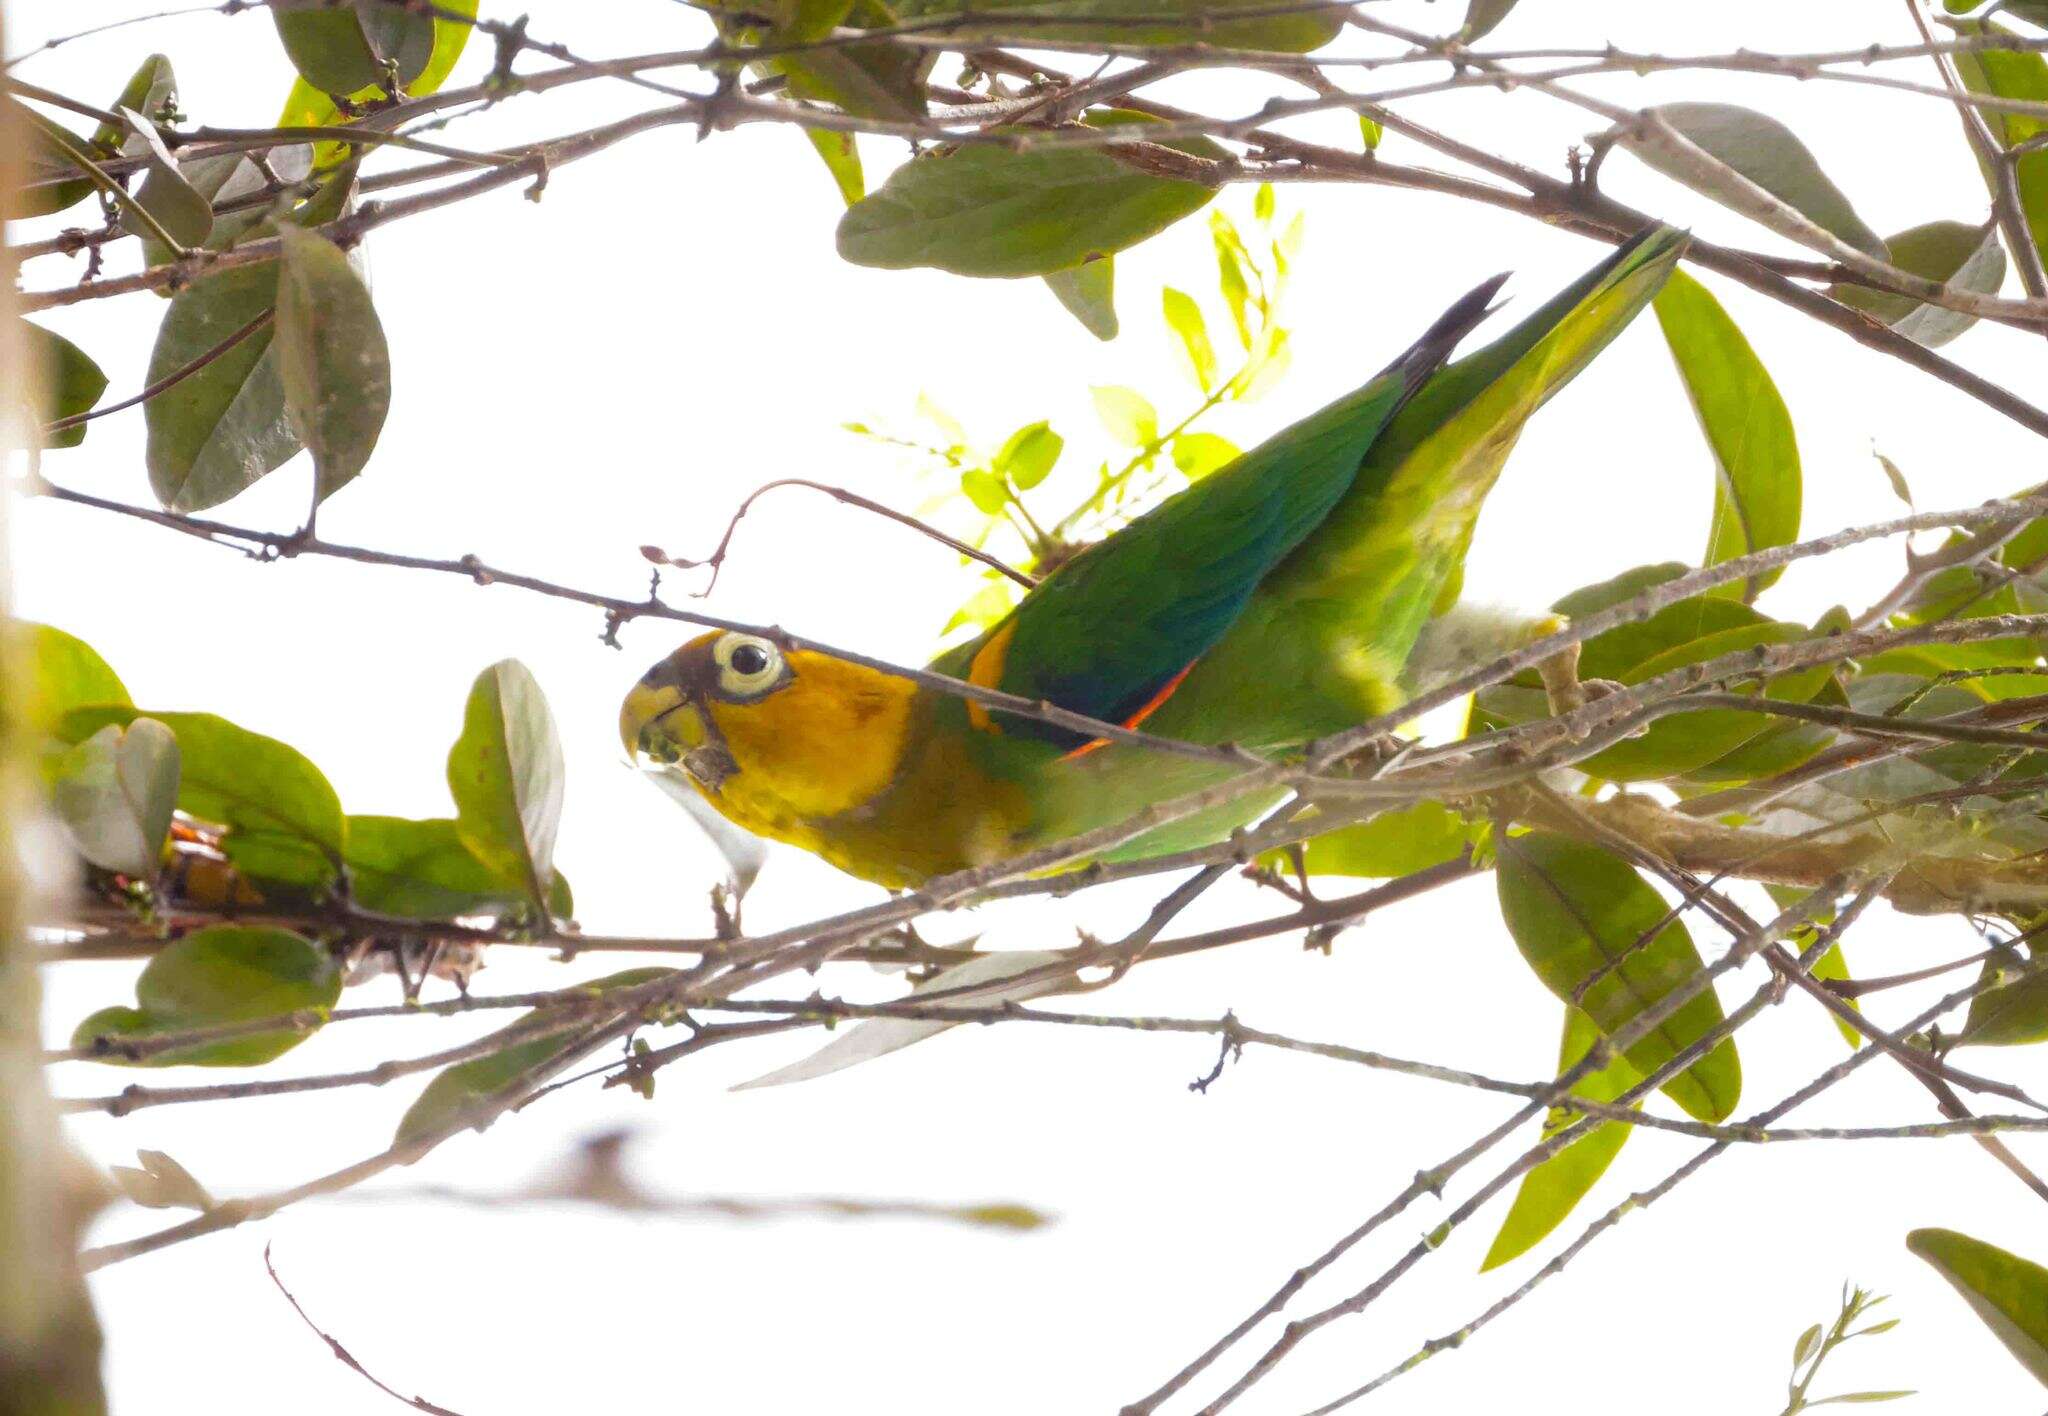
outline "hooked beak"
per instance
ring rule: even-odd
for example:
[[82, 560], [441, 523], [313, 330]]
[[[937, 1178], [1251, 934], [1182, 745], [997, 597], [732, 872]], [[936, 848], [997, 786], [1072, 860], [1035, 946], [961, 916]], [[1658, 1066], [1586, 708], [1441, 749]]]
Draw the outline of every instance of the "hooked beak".
[[623, 702], [620, 718], [621, 741], [630, 759], [644, 758], [665, 766], [680, 764], [707, 792], [714, 792], [739, 769], [731, 754], [715, 732], [709, 730], [703, 710], [678, 687], [671, 684], [650, 685], [644, 682], [633, 686]]

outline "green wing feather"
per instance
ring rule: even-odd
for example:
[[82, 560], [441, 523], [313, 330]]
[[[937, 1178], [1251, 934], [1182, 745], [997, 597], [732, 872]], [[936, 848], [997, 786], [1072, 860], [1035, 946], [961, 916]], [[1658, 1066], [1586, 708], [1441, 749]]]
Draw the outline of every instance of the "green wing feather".
[[1220, 640], [1147, 727], [1167, 736], [1271, 746], [1295, 743], [1346, 727], [1399, 704], [1401, 672], [1425, 622], [1455, 598], [1457, 577], [1480, 507], [1530, 415], [1584, 367], [1656, 295], [1688, 239], [1672, 228], [1655, 228], [1630, 241], [1491, 345], [1443, 368], [1392, 417], [1342, 497], [1305, 540], [1264, 578]]
[[[979, 640], [941, 659], [938, 668], [963, 675], [983, 646], [1002, 636], [999, 688], [1110, 721], [1125, 722], [1227, 634], [1262, 581], [1309, 537], [1351, 490], [1368, 453], [1400, 408], [1423, 387], [1462, 337], [1485, 316], [1499, 276], [1459, 300], [1421, 339], [1368, 384], [1278, 435], [1074, 558], [1028, 595], [1012, 615]], [[1027, 719], [1004, 719], [1005, 732], [1047, 738], [1070, 747], [1082, 738]]]

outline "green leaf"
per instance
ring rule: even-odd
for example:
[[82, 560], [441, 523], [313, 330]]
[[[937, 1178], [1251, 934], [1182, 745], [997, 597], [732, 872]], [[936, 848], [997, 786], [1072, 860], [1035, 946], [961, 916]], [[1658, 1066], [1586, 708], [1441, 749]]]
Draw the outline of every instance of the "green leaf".
[[[200, 929], [166, 945], [150, 961], [136, 980], [137, 1006], [105, 1008], [85, 1019], [73, 1033], [72, 1047], [87, 1048], [101, 1034], [138, 1039], [272, 1017], [302, 1010], [326, 1011], [340, 998], [342, 974], [326, 949], [282, 929], [218, 925]], [[296, 1046], [312, 1032], [287, 1029], [172, 1049], [131, 1061], [110, 1053], [99, 1059], [118, 1065], [158, 1067], [177, 1065], [252, 1066], [267, 1062]]]
[[[1468, 824], [1460, 815], [1435, 802], [1423, 802], [1310, 838], [1302, 849], [1308, 874], [1392, 879], [1457, 858], [1467, 843]], [[1287, 852], [1273, 851], [1260, 856], [1260, 864], [1285, 873], [1293, 868]]]
[[[187, 180], [152, 122], [132, 109], [120, 109], [140, 144], [145, 167], [145, 177], [135, 196], [135, 204], [155, 219], [159, 227], [187, 249], [202, 246], [212, 231], [214, 220], [210, 201]], [[132, 233], [141, 236], [153, 234], [147, 226], [136, 226]]]
[[1218, 266], [1219, 291], [1230, 313], [1242, 348], [1249, 353], [1254, 343], [1250, 318], [1251, 290], [1248, 272], [1251, 267], [1249, 255], [1235, 226], [1225, 212], [1218, 210], [1210, 214], [1210, 228]]
[[[60, 212], [91, 194], [97, 185], [85, 174], [66, 147], [86, 152], [88, 156], [104, 158], [119, 155], [131, 144], [141, 147], [124, 123], [102, 122], [88, 141], [50, 123], [58, 136], [55, 141], [40, 117], [30, 118], [31, 110], [14, 107], [15, 114], [22, 119], [15, 130], [27, 134], [25, 184], [12, 213], [23, 218]], [[151, 118], [166, 117], [177, 109], [177, 90], [174, 72], [167, 56], [155, 53], [143, 61], [109, 109], [133, 109]]]
[[1866, 1404], [1892, 1401], [1916, 1395], [1916, 1390], [1872, 1391], [1837, 1395], [1805, 1402], [1809, 1408], [1837, 1404]]
[[[1849, 200], [1824, 173], [1812, 153], [1786, 125], [1763, 113], [1731, 104], [1686, 102], [1662, 105], [1649, 110], [1663, 119], [1678, 135], [1852, 247], [1881, 261], [1888, 257], [1884, 241], [1859, 217]], [[1653, 129], [1648, 137], [1618, 134], [1647, 165], [1688, 186], [1696, 185], [1693, 176], [1660, 146]], [[1726, 186], [1700, 185], [1702, 194], [1741, 210], [1743, 198], [1732, 183]]]
[[[44, 399], [36, 414], [38, 422], [50, 422], [84, 413], [95, 406], [106, 389], [108, 378], [93, 360], [72, 341], [24, 320], [20, 327], [24, 335], [25, 356], [30, 365], [40, 370], [39, 387]], [[83, 441], [88, 426], [81, 424], [46, 435], [46, 448], [72, 447]]]
[[[252, 197], [264, 189], [268, 179], [246, 153], [233, 153], [192, 159], [178, 165], [182, 180], [212, 207]], [[209, 233], [200, 244], [206, 249], [217, 251], [230, 249], [263, 221], [267, 213], [264, 206], [252, 206], [242, 210], [214, 215]], [[140, 242], [146, 266], [156, 267], [177, 258], [176, 254], [150, 234], [141, 233]], [[167, 297], [174, 292], [162, 288], [157, 293]]]
[[1191, 481], [1199, 481], [1235, 461], [1241, 454], [1241, 450], [1229, 440], [1213, 433], [1196, 431], [1177, 434], [1171, 445], [1171, 453], [1176, 467]]
[[[402, 917], [440, 919], [472, 914], [502, 913], [527, 903], [524, 893], [497, 877], [463, 842], [454, 819], [413, 820], [386, 816], [349, 816], [346, 857], [354, 903], [373, 912]], [[554, 877], [549, 913], [566, 918], [573, 914], [573, 899], [559, 870]]]
[[850, 208], [865, 196], [865, 181], [861, 158], [852, 133], [807, 128], [805, 135], [827, 168], [845, 204]]
[[1907, 1248], [1933, 1265], [1963, 1296], [1974, 1311], [2037, 1380], [2048, 1386], [2048, 1269], [1987, 1243], [1948, 1229], [1924, 1228], [1908, 1234]]
[[1158, 437], [1158, 416], [1151, 402], [1135, 390], [1122, 386], [1091, 386], [1091, 395], [1098, 418], [1111, 437], [1124, 445], [1141, 448], [1151, 445]]
[[1361, 112], [1358, 119], [1363, 147], [1369, 152], [1375, 152], [1383, 139], [1383, 128], [1381, 124], [1366, 114]]
[[[404, 92], [413, 98], [428, 95], [440, 90], [467, 44], [475, 26], [455, 19], [436, 16], [433, 21], [433, 46], [431, 56], [417, 77], [404, 85]], [[283, 127], [316, 127], [332, 125], [343, 118], [332, 96], [301, 77], [296, 77], [276, 126]], [[314, 168], [324, 170], [342, 159], [348, 150], [345, 144], [334, 142], [315, 145]], [[436, 9], [475, 17], [479, 0], [437, 0]], [[372, 83], [347, 94], [353, 103], [362, 104], [382, 96], [381, 83]]]
[[[274, 325], [260, 328], [177, 384], [175, 391], [143, 404], [148, 434], [146, 461], [153, 491], [167, 510], [182, 513], [198, 512], [227, 501], [298, 453], [302, 445], [289, 421], [273, 343]], [[268, 261], [217, 272], [194, 282], [175, 296], [159, 329], [147, 376], [151, 384], [192, 363], [246, 324], [275, 307], [278, 263]]]
[[390, 404], [390, 366], [384, 334], [366, 285], [339, 247], [316, 233], [288, 224], [281, 227], [282, 257], [277, 284], [275, 352], [291, 425], [314, 457], [316, 503], [323, 502], [359, 474], [373, 450]]
[[960, 483], [961, 491], [977, 509], [987, 516], [999, 516], [1008, 503], [1010, 495], [1007, 487], [1001, 478], [988, 469], [972, 468], [962, 473]]
[[1114, 255], [1105, 255], [1098, 259], [1085, 261], [1079, 265], [1047, 274], [1043, 279], [1060, 303], [1095, 337], [1104, 341], [1113, 340], [1120, 330], [1114, 304]]
[[[1952, 57], [1958, 77], [1971, 93], [2037, 103], [2048, 102], [2048, 62], [2039, 51], [1974, 49], [1956, 52]], [[2020, 155], [2013, 164], [2022, 213], [2037, 249], [2048, 252], [2048, 152], [2037, 148]], [[2008, 151], [2031, 139], [2048, 126], [2039, 116], [1986, 109], [1981, 113], [1995, 141]], [[1959, 37], [2014, 38], [2014, 31], [1994, 23], [1972, 20], [1950, 22]], [[1997, 173], [1980, 164], [1980, 171], [1994, 200], [1999, 190]]]
[[131, 706], [132, 700], [118, 675], [94, 649], [74, 636], [50, 626], [28, 622], [15, 622], [15, 631], [25, 636], [26, 665], [31, 676], [28, 700], [35, 723], [52, 728], [72, 709], [95, 704]]
[[[1041, 145], [1022, 151], [974, 143], [948, 152], [918, 157], [896, 169], [882, 188], [848, 210], [838, 226], [838, 253], [853, 264], [892, 269], [927, 266], [979, 278], [1046, 275], [1134, 245], [1204, 206], [1215, 191], [1201, 183], [1143, 173], [1099, 149]], [[1198, 138], [1171, 140], [1164, 145], [1198, 156], [1216, 157], [1222, 150]]]
[[[541, 1068], [573, 1047], [582, 1022], [566, 1010], [536, 1010], [524, 1015], [521, 1020], [491, 1036], [507, 1040], [504, 1048], [450, 1067], [437, 1074], [404, 1115], [397, 1128], [393, 1145], [400, 1145], [438, 1131], [471, 1109], [484, 1106], [526, 1075]], [[631, 988], [677, 974], [677, 969], [650, 967], [624, 971], [580, 986], [596, 997], [610, 991]], [[547, 1018], [559, 1020], [560, 1028], [546, 1028]]]
[[279, 37], [294, 67], [314, 89], [331, 94], [352, 94], [367, 87], [382, 85], [387, 60], [397, 64], [397, 82], [402, 85], [417, 79], [426, 69], [436, 50], [436, 27], [432, 18], [380, 0], [354, 0], [353, 5], [322, 0], [274, 0], [270, 7]]
[[1051, 429], [1048, 422], [1040, 420], [1015, 431], [997, 453], [992, 468], [994, 473], [1019, 489], [1028, 490], [1042, 483], [1053, 469], [1064, 448], [1064, 437]]
[[[996, 19], [946, 32], [963, 36], [1005, 37], [1027, 48], [1032, 37], [1082, 44], [1142, 45], [1199, 42], [1220, 46], [1306, 54], [1330, 42], [1343, 28], [1342, 14], [1323, 9], [1281, 14], [1235, 14], [1248, 8], [1235, 0], [1053, 0], [1030, 7], [1035, 17], [1075, 17], [1073, 26], [1036, 23], [1024, 29]], [[964, 0], [904, 0], [897, 10], [904, 21], [940, 16], [972, 14], [975, 7]], [[1128, 16], [1130, 24], [1104, 23]]]
[[1465, 20], [1456, 37], [1462, 42], [1470, 43], [1485, 36], [1501, 23], [1514, 7], [1516, 0], [1469, 0]]
[[[1479, 1270], [1485, 1272], [1521, 1256], [1553, 1231], [1588, 1193], [1621, 1149], [1634, 1127], [1616, 1121], [1591, 1121], [1582, 1135], [1523, 1175], [1513, 1202]], [[1616, 1055], [1609, 1065], [1586, 1075], [1570, 1090], [1573, 1097], [1610, 1104], [1640, 1081], [1640, 1075], [1627, 1059]], [[1559, 1059], [1559, 1076], [1580, 1063], [1598, 1042], [1601, 1033], [1579, 1008], [1566, 1007]], [[1567, 1107], [1554, 1107], [1546, 1118], [1542, 1135], [1548, 1140], [1583, 1116]]]
[[[1976, 994], [1972, 999], [1967, 1017], [1957, 1041], [1961, 1045], [2009, 1046], [2048, 1042], [2048, 973], [2036, 973], [2017, 982]], [[2015, 968], [2017, 960], [2002, 964], [1995, 959], [1986, 962], [1984, 973], [1987, 982], [1998, 973]]]
[[1632, 568], [1608, 580], [1571, 592], [1554, 602], [1552, 609], [1569, 617], [1584, 617], [1627, 601], [1646, 591], [1689, 572], [1693, 568], [1681, 562], [1666, 562]]
[[1191, 378], [1205, 394], [1214, 389], [1218, 374], [1218, 361], [1202, 312], [1191, 295], [1172, 287], [1166, 287], [1162, 293], [1163, 316], [1170, 329], [1178, 336]]
[[1823, 1333], [1823, 1326], [1817, 1322], [1804, 1331], [1796, 1342], [1792, 1364], [1795, 1369], [1803, 1365], [1818, 1349]]
[[125, 726], [143, 715], [160, 721], [175, 735], [182, 764], [177, 806], [190, 816], [228, 828], [223, 847], [236, 867], [250, 876], [318, 892], [331, 884], [344, 854], [345, 824], [335, 790], [316, 766], [293, 748], [207, 713], [139, 712], [131, 707], [104, 705], [79, 708], [65, 715], [58, 732], [65, 742], [80, 742], [110, 723]]
[[[1713, 515], [1703, 565], [1712, 565], [1760, 550], [1791, 543], [1798, 538], [1802, 493], [1799, 455], [1791, 419], [1776, 387], [1740, 330], [1705, 287], [1681, 270], [1675, 271], [1653, 302], [1657, 318], [1714, 458], [1716, 477]], [[1767, 572], [1707, 593], [1751, 600], [1778, 577]]]
[[466, 845], [501, 881], [514, 886], [539, 909], [546, 909], [554, 874], [552, 859], [564, 792], [564, 760], [554, 721], [541, 689], [523, 663], [507, 659], [483, 671], [475, 681], [466, 705], [463, 732], [449, 753], [447, 775], [457, 807], [458, 832]]
[[[1936, 221], [1913, 227], [1887, 239], [1893, 266], [1960, 291], [1996, 296], [2003, 283], [2007, 262], [1994, 225], [1976, 226], [1954, 221]], [[1843, 303], [1864, 312], [1924, 346], [1934, 348], [1950, 342], [1976, 322], [1976, 317], [1901, 295], [1858, 285], [1833, 285], [1826, 292]]]
[[51, 802], [82, 857], [97, 867], [143, 881], [155, 879], [179, 790], [179, 751], [174, 735], [160, 721], [137, 717], [125, 730], [112, 723], [62, 754], [52, 764]]
[[[1496, 885], [1505, 922], [1537, 977], [1561, 1000], [1576, 1004], [1609, 1036], [1702, 972], [1703, 964], [1684, 924], [1625, 862], [1598, 848], [1541, 832], [1500, 838]], [[1666, 1095], [1696, 1119], [1717, 1123], [1732, 1113], [1740, 1094], [1740, 1066], [1732, 1040], [1723, 1038], [1701, 1059], [1663, 1085]], [[1724, 1021], [1721, 1006], [1710, 987], [1697, 993], [1626, 1051], [1629, 1062], [1646, 1077]], [[1583, 999], [1573, 996], [1585, 984]]]

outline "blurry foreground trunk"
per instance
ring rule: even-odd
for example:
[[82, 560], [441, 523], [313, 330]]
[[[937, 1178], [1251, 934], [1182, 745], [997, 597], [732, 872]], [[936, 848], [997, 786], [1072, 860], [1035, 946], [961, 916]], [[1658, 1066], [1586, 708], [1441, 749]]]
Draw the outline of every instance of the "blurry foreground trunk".
[[[35, 963], [24, 933], [26, 879], [18, 853], [18, 826], [33, 800], [20, 688], [25, 679], [10, 656], [0, 667], [0, 1416], [90, 1416], [106, 1409], [99, 1376], [101, 1338], [76, 1262], [77, 1228], [84, 1211], [84, 1168], [66, 1147], [45, 1085], [40, 1059], [40, 992]], [[0, 462], [31, 433], [15, 394], [26, 380], [14, 298], [15, 270], [12, 259], [0, 251]], [[0, 212], [10, 209], [20, 172], [20, 133], [0, 106]], [[0, 598], [5, 596], [7, 496], [0, 493]], [[0, 14], [0, 54], [6, 51], [4, 14]], [[5, 653], [11, 636], [0, 636], [0, 653]]]

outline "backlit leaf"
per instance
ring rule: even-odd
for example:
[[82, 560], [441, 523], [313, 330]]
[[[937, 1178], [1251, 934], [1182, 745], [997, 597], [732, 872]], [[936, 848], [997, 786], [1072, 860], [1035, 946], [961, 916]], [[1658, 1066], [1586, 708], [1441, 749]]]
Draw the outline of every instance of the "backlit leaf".
[[1983, 1241], [1950, 1230], [1927, 1227], [1909, 1233], [1906, 1246], [1935, 1267], [1962, 1295], [1979, 1317], [2038, 1381], [2048, 1386], [2048, 1269]]
[[564, 760], [554, 721], [541, 689], [523, 663], [507, 659], [483, 671], [475, 681], [466, 705], [463, 730], [448, 757], [447, 776], [457, 807], [458, 830], [464, 843], [501, 880], [516, 887], [539, 908], [545, 911], [554, 875], [552, 860], [563, 800]]
[[1158, 416], [1151, 402], [1135, 390], [1124, 386], [1092, 386], [1091, 393], [1097, 417], [1111, 437], [1126, 446], [1146, 447], [1158, 438]]
[[98, 653], [84, 641], [51, 626], [16, 621], [14, 631], [26, 637], [26, 665], [31, 676], [29, 702], [36, 722], [53, 728], [72, 709], [97, 704], [131, 706], [131, 699], [121, 679]]
[[[97, 404], [107, 385], [107, 377], [97, 364], [70, 340], [26, 321], [21, 324], [27, 361], [37, 369], [42, 402], [36, 411], [39, 422], [50, 422], [87, 412]], [[44, 446], [51, 448], [72, 447], [83, 441], [88, 425], [81, 424], [45, 435]]]
[[[1625, 862], [1598, 848], [1541, 832], [1500, 838], [1496, 875], [1503, 918], [1536, 976], [1561, 1000], [1575, 1003], [1609, 1036], [1619, 1033], [1643, 1012], [1701, 974], [1704, 965], [1685, 925]], [[1663, 1085], [1665, 1093], [1694, 1118], [1717, 1123], [1732, 1113], [1740, 1094], [1740, 1068], [1733, 1042], [1725, 1037], [1698, 1061]], [[1711, 986], [1695, 994], [1626, 1051], [1629, 1063], [1647, 1077], [1724, 1021]]]
[[[1683, 271], [1676, 271], [1653, 302], [1658, 320], [1712, 454], [1716, 471], [1714, 508], [1703, 566], [1796, 541], [1799, 531], [1802, 495], [1800, 461], [1791, 419], [1774, 383], [1744, 336], [1710, 292]], [[1767, 572], [1707, 593], [1752, 598], [1777, 577]]]
[[[1578, 1138], [1522, 1175], [1515, 1198], [1481, 1266], [1482, 1273], [1517, 1258], [1553, 1231], [1588, 1193], [1621, 1149], [1634, 1127], [1616, 1121], [1590, 1121]], [[1608, 1066], [1588, 1074], [1572, 1088], [1572, 1096], [1609, 1104], [1638, 1083], [1641, 1077], [1625, 1057], [1616, 1056]], [[1599, 1039], [1599, 1031], [1580, 1009], [1566, 1007], [1559, 1059], [1560, 1076], [1583, 1060]], [[1546, 1118], [1542, 1135], [1548, 1140], [1583, 1116], [1567, 1107], [1554, 1107]]]
[[1218, 372], [1218, 362], [1202, 311], [1192, 297], [1178, 289], [1167, 287], [1162, 292], [1163, 313], [1166, 323], [1178, 339], [1191, 378], [1205, 394], [1215, 388]]
[[1040, 484], [1053, 469], [1064, 447], [1064, 438], [1052, 429], [1046, 421], [1042, 420], [1019, 429], [1010, 436], [996, 455], [991, 470], [1020, 490], [1028, 490]]
[[1120, 329], [1114, 305], [1114, 255], [1104, 255], [1073, 267], [1048, 273], [1043, 279], [1061, 304], [1095, 337], [1105, 341], [1115, 339]]

